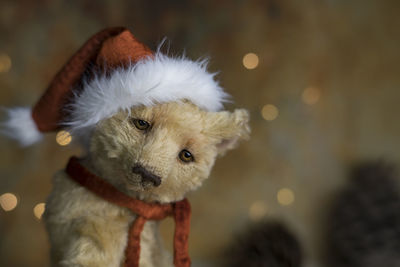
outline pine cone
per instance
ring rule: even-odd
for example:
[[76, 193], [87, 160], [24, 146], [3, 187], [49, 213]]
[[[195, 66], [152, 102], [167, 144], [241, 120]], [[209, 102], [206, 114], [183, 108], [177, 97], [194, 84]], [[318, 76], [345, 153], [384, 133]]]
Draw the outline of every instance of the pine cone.
[[329, 217], [328, 240], [328, 258], [330, 262], [330, 266], [339, 267], [375, 267], [379, 266], [392, 267], [400, 267], [400, 197], [394, 175], [393, 168], [382, 163], [368, 163], [357, 166], [352, 170], [350, 184], [340, 193], [335, 201]]
[[228, 250], [227, 257], [227, 262], [226, 266], [233, 267], [297, 267], [301, 266], [302, 257], [302, 253], [300, 245], [296, 238], [289, 231], [285, 226], [280, 223], [274, 222], [264, 222], [253, 226], [245, 233], [239, 236], [237, 242]]

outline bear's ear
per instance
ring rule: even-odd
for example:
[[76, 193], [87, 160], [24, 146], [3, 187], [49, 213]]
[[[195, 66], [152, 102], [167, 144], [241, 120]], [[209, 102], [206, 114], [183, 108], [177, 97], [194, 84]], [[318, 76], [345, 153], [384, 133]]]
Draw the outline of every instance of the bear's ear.
[[219, 155], [224, 155], [226, 151], [230, 150], [236, 147], [239, 141], [248, 139], [250, 134], [249, 119], [249, 114], [247, 110], [243, 109], [237, 109], [233, 112], [223, 111], [214, 113], [208, 118], [212, 121], [207, 120], [208, 127], [208, 134], [213, 138]]

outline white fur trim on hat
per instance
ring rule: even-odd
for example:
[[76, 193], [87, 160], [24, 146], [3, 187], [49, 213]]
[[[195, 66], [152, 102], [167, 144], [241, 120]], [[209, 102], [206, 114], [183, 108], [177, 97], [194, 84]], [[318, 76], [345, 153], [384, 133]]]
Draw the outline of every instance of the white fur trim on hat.
[[186, 99], [203, 109], [211, 111], [217, 111], [223, 108], [223, 102], [226, 102], [228, 96], [214, 79], [215, 74], [207, 72], [207, 61], [192, 61], [184, 57], [172, 58], [157, 52], [153, 58], [149, 57], [142, 60], [127, 68], [121, 68], [114, 71], [109, 75], [96, 75], [96, 77], [84, 85], [82, 92], [76, 94], [67, 109], [71, 115], [63, 124], [69, 126], [72, 131], [93, 126], [101, 120], [109, 117], [122, 109], [128, 109], [133, 106], [146, 105], [176, 101]]
[[11, 138], [16, 140], [23, 146], [28, 146], [38, 141], [42, 138], [42, 135], [38, 129], [32, 117], [30, 108], [16, 107], [17, 108], [4, 109], [8, 115], [8, 119], [4, 122], [0, 124], [1, 127], [0, 132], [5, 135]]

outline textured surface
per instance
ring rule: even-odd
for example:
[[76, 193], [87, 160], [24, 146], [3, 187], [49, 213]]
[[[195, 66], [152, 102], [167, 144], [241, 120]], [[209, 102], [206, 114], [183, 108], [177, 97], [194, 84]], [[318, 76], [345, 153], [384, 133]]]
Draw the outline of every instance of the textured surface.
[[[0, 106], [33, 105], [62, 65], [90, 35], [105, 27], [122, 25], [128, 27], [142, 41], [154, 49], [165, 35], [171, 42], [170, 52], [177, 53], [185, 49], [189, 57], [211, 56], [211, 71], [221, 71], [218, 76], [222, 85], [234, 98], [236, 106], [251, 110], [252, 139], [217, 162], [210, 178], [200, 190], [190, 196], [193, 212], [190, 240], [190, 251], [193, 261], [206, 264], [214, 262], [233, 238], [232, 233], [241, 230], [251, 218], [255, 219], [264, 214], [271, 217], [284, 217], [305, 245], [305, 257], [308, 262], [317, 263], [320, 256], [320, 221], [327, 199], [344, 182], [345, 164], [363, 158], [385, 157], [400, 164], [400, 126], [398, 122], [400, 91], [399, 63], [400, 25], [398, 1], [360, 0], [345, 1], [341, 0], [229, 1], [127, 1], [117, 0], [87, 1], [20, 1], [2, 0], [0, 4], [0, 70], [10, 69], [0, 73]], [[71, 155], [80, 153], [73, 147], [60, 147], [55, 142], [55, 135], [49, 134], [41, 144], [23, 150], [7, 139], [0, 137], [0, 193], [13, 192], [19, 199], [18, 206], [10, 212], [0, 211], [0, 266], [48, 266], [48, 242], [42, 223], [33, 216], [33, 209], [36, 204], [44, 201], [50, 190], [50, 177], [58, 170], [63, 168]], [[294, 194], [294, 203], [283, 207], [277, 200], [277, 193], [282, 188], [290, 188]], [[249, 52], [257, 53], [259, 60], [258, 66], [251, 70], [243, 68], [242, 57]], [[278, 116], [272, 121], [265, 121], [260, 112], [265, 104], [273, 104], [278, 110]], [[172, 242], [172, 221], [164, 225], [165, 235]], [[309, 87], [316, 88], [310, 95], [303, 92]], [[10, 57], [12, 65], [5, 59], [4, 54]]]

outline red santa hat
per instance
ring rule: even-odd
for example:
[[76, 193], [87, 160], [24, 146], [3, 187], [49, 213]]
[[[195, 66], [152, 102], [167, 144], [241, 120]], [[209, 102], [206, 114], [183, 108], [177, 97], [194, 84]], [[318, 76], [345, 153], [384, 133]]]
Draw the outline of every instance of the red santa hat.
[[227, 96], [214, 78], [215, 74], [207, 72], [207, 61], [193, 61], [183, 57], [170, 57], [158, 51], [154, 53], [148, 47], [136, 40], [130, 31], [124, 28], [119, 27], [106, 29], [92, 36], [70, 59], [54, 78], [45, 92], [33, 108], [13, 108], [8, 110], [9, 118], [3, 125], [2, 132], [17, 140], [23, 145], [30, 145], [40, 140], [42, 133], [56, 131], [65, 128], [73, 132], [88, 132], [101, 120], [111, 116], [120, 110], [140, 105], [149, 105], [186, 99], [203, 109], [210, 111], [216, 111], [222, 108]]

